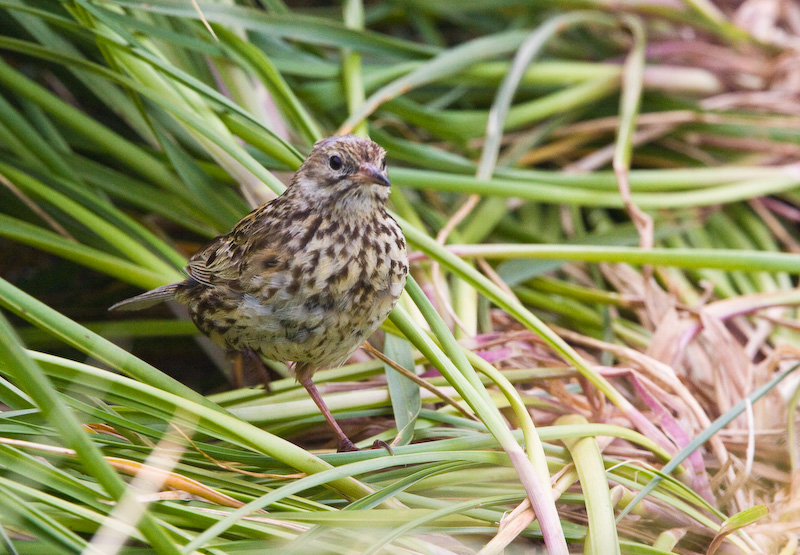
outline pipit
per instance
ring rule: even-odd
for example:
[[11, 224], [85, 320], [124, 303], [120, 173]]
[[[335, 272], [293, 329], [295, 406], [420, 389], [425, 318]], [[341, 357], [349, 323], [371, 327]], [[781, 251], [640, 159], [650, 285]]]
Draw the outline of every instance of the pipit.
[[229, 233], [218, 237], [192, 256], [185, 270], [188, 278], [115, 304], [111, 309], [137, 310], [171, 299], [186, 305], [196, 326], [229, 353], [242, 353], [244, 361], [261, 363], [258, 354], [275, 361], [290, 363], [294, 374], [310, 395], [337, 436], [339, 452], [357, 450], [330, 413], [311, 377], [317, 369], [341, 365], [377, 328], [393, 309], [405, 285], [408, 263], [405, 240], [399, 226], [384, 208], [391, 188], [386, 172], [385, 150], [371, 140], [350, 135], [319, 140], [282, 195], [247, 214]]

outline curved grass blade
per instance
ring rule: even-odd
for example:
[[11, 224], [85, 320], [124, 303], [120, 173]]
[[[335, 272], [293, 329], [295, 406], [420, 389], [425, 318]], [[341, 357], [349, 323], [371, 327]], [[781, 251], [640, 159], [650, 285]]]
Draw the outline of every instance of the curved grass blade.
[[[585, 438], [580, 440], [572, 439], [563, 440], [568, 448], [580, 480], [586, 506], [589, 531], [587, 535], [585, 547], [587, 553], [595, 555], [605, 554], [619, 555], [620, 547], [606, 475], [601, 452], [595, 438]], [[585, 418], [578, 415], [568, 415], [558, 419], [556, 424], [567, 424], [580, 425], [588, 423]]]
[[547, 548], [554, 553], [567, 553], [566, 542], [549, 486], [549, 481], [543, 484], [537, 472], [526, 458], [519, 445], [507, 427], [474, 370], [449, 330], [413, 278], [409, 275], [406, 289], [426, 319], [436, 337], [443, 344], [443, 350], [439, 350], [413, 323], [402, 308], [396, 308], [390, 316], [391, 320], [427, 359], [435, 365], [478, 415], [509, 456], [538, 516]]
[[[119, 500], [125, 492], [126, 486], [120, 477], [104, 459], [99, 449], [88, 437], [81, 425], [54, 390], [50, 381], [42, 370], [28, 355], [20, 345], [13, 329], [2, 314], [0, 314], [0, 358], [4, 363], [5, 368], [26, 393], [32, 398], [44, 416], [59, 433], [66, 445], [76, 452], [84, 467], [103, 487], [112, 498]], [[144, 509], [136, 525], [159, 554], [169, 555], [181, 553], [163, 527]]]
[[163, 275], [141, 267], [118, 257], [78, 243], [67, 239], [55, 233], [26, 222], [0, 214], [0, 235], [57, 255], [90, 268], [107, 274], [129, 283], [148, 289], [163, 285], [166, 281]]
[[[348, 29], [340, 24], [326, 19], [292, 13], [283, 14], [273, 13], [267, 14], [260, 10], [239, 6], [203, 3], [200, 7], [205, 18], [210, 22], [267, 34], [271, 37], [282, 38], [309, 44], [341, 48], [349, 47], [359, 51], [370, 52], [404, 58], [425, 58], [437, 53], [439, 49], [431, 46], [392, 37], [369, 31], [356, 31]], [[115, 0], [109, 3], [142, 11], [158, 13], [189, 19], [200, 18], [192, 6], [179, 1], [157, 0], [144, 4], [122, 0]]]
[[[410, 443], [414, 436], [414, 425], [421, 409], [421, 402], [419, 386], [398, 372], [387, 364], [385, 367], [386, 377], [398, 434], [396, 445], [405, 445]], [[384, 352], [386, 356], [399, 364], [410, 372], [414, 372], [414, 361], [410, 343], [403, 339], [391, 334], [386, 334], [384, 342]]]

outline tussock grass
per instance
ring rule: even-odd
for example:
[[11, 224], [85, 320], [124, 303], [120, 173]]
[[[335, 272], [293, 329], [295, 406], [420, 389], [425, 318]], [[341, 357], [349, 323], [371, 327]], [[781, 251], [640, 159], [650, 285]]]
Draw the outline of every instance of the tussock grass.
[[[775, 1], [609, 4], [454, 1], [318, 4], [85, 1], [56, 3], [8, 0], [0, 5], [0, 387], [0, 545], [7, 553], [497, 553], [547, 549], [553, 553], [794, 553], [800, 533], [797, 499], [798, 301], [800, 195], [797, 8]], [[231, 227], [249, 208], [278, 195], [315, 140], [337, 132], [367, 133], [389, 151], [392, 205], [411, 246], [412, 276], [401, 303], [371, 343], [384, 357], [362, 349], [346, 365], [315, 375], [329, 406], [363, 448], [381, 438], [394, 449], [333, 454], [322, 416], [281, 364], [269, 389], [240, 387], [218, 354], [177, 309], [120, 318], [105, 308], [135, 291], [180, 279], [179, 268], [198, 245]]]

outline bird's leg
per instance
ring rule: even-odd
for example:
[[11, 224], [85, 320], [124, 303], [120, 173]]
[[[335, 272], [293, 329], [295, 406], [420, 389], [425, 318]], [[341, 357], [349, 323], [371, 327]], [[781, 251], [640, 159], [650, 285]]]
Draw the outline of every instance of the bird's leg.
[[244, 362], [243, 357], [239, 351], [228, 351], [226, 354], [228, 360], [231, 366], [231, 372], [230, 381], [233, 387], [237, 389], [241, 388], [244, 384]]
[[245, 375], [257, 378], [262, 382], [267, 393], [271, 393], [270, 382], [270, 377], [269, 372], [258, 354], [253, 349], [247, 348], [241, 351], [242, 364], [245, 371]]
[[270, 393], [270, 378], [269, 373], [263, 362], [255, 351], [249, 348], [241, 349], [240, 351], [228, 351], [228, 357], [231, 362], [233, 370], [233, 385], [237, 388], [259, 382], [263, 383], [266, 391]]
[[346, 452], [359, 450], [345, 434], [334, 418], [321, 396], [317, 388], [313, 382], [310, 376], [306, 377], [298, 376], [300, 382], [307, 391], [316, 404], [328, 423], [335, 433], [338, 439], [338, 445], [337, 452]]

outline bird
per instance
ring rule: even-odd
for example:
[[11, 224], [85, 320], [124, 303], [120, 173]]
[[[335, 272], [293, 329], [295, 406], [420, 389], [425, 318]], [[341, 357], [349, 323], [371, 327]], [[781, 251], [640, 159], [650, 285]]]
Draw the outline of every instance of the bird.
[[261, 357], [288, 364], [299, 383], [305, 388], [338, 438], [338, 452], [358, 450], [333, 417], [311, 378], [318, 369], [340, 366], [379, 327], [393, 309], [404, 288], [409, 268], [406, 244], [401, 228], [386, 208], [391, 185], [387, 175], [385, 150], [370, 139], [353, 135], [341, 135], [318, 140], [283, 194], [253, 210], [236, 224], [230, 232], [217, 237], [193, 255], [184, 269], [186, 280], [163, 286], [113, 305], [109, 310], [140, 310], [171, 299], [185, 305], [197, 328], [230, 354], [241, 354], [244, 363], [261, 365], [262, 376], [266, 374]]

